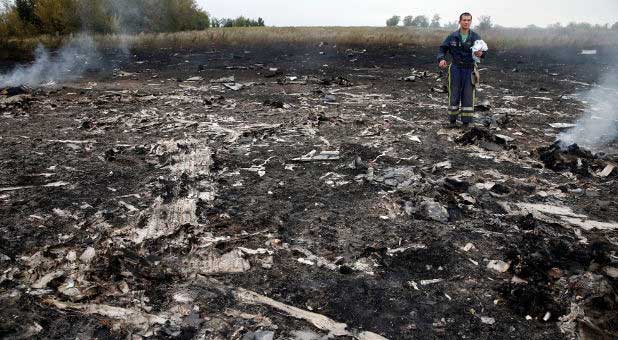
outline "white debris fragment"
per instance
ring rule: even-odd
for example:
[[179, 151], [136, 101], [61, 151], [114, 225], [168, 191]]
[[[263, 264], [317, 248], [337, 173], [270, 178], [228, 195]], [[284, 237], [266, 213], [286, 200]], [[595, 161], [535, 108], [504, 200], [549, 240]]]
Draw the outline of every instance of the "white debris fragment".
[[119, 201], [118, 204], [124, 207], [131, 212], [140, 211], [136, 207], [123, 201]]
[[67, 253], [66, 258], [69, 262], [74, 262], [77, 258], [76, 252], [72, 250]]
[[491, 325], [495, 324], [496, 320], [494, 318], [490, 317], [481, 316], [480, 318], [482, 323]]
[[578, 214], [574, 213], [571, 208], [564, 206], [558, 206], [545, 204], [523, 203], [516, 203], [515, 205], [527, 214], [528, 213], [533, 213], [537, 212], [546, 214], [572, 217], [581, 218], [586, 218], [586, 215]]
[[274, 252], [264, 248], [261, 248], [253, 249], [242, 247], [238, 247], [239, 250], [248, 255], [263, 255], [267, 254], [272, 255], [273, 253]]
[[388, 339], [382, 336], [372, 332], [364, 331], [360, 333], [359, 333], [354, 336], [357, 340], [388, 340]]
[[434, 284], [439, 283], [445, 280], [441, 279], [431, 279], [429, 280], [421, 280], [420, 283], [422, 286]]
[[495, 134], [495, 138], [496, 137], [501, 140], [502, 140], [507, 143], [513, 142], [514, 140], [515, 139], [511, 137], [506, 135], [500, 134]]
[[90, 263], [96, 254], [95, 249], [92, 247], [87, 247], [86, 249], [79, 258], [81, 262], [86, 263]]
[[86, 314], [95, 314], [114, 319], [121, 320], [144, 330], [148, 329], [154, 324], [165, 324], [169, 319], [165, 317], [146, 313], [139, 310], [130, 309], [106, 305], [100, 304], [84, 304], [65, 302], [53, 299], [48, 299], [45, 302], [59, 309], [70, 309], [79, 311]]
[[511, 282], [518, 284], [526, 284], [529, 282], [517, 276], [513, 276], [511, 280]]
[[305, 264], [311, 266], [315, 265], [316, 264], [312, 261], [305, 258], [299, 258], [296, 260], [300, 263]]
[[340, 151], [322, 151], [318, 155], [316, 150], [312, 150], [312, 151], [305, 155], [292, 159], [293, 161], [300, 162], [328, 161], [339, 160], [340, 158]]
[[224, 83], [223, 85], [227, 88], [233, 90], [233, 91], [237, 91], [241, 90], [244, 86], [243, 84], [235, 83]]
[[505, 262], [501, 260], [492, 260], [487, 264], [487, 268], [501, 273], [505, 273], [510, 267], [510, 263]]
[[551, 316], [551, 312], [546, 312], [543, 318], [544, 321], [546, 322], [550, 320]]
[[407, 138], [411, 141], [419, 143], [423, 143], [422, 142], [419, 136], [415, 135], [408, 135]]
[[510, 214], [521, 215], [533, 214], [535, 218], [551, 223], [568, 223], [574, 226], [579, 227], [585, 230], [591, 230], [595, 229], [604, 230], [613, 230], [618, 229], [618, 223], [614, 222], [605, 222], [590, 220], [588, 220], [586, 215], [575, 213], [570, 207], [545, 204], [523, 203], [523, 202], [511, 204], [503, 201], [501, 204]]
[[70, 183], [62, 181], [58, 181], [38, 186], [30, 186], [10, 187], [0, 188], [0, 192], [13, 191], [14, 191], [33, 188], [40, 187], [60, 187], [70, 185]]
[[180, 303], [190, 303], [194, 301], [194, 299], [189, 292], [176, 292], [173, 296], [173, 300]]
[[460, 249], [462, 250], [466, 252], [467, 252], [473, 249], [476, 249], [474, 245], [475, 244], [473, 244], [469, 242], [470, 243], [468, 243], [463, 247]]
[[610, 175], [613, 172], [616, 167], [616, 166], [612, 164], [609, 164], [604, 168], [605, 169], [597, 174], [600, 177], [606, 177]]
[[614, 267], [605, 267], [604, 270], [605, 274], [614, 279], [617, 279], [618, 277], [618, 268]]
[[265, 305], [283, 312], [295, 318], [304, 320], [312, 324], [319, 329], [328, 332], [332, 336], [352, 336], [359, 340], [385, 340], [385, 338], [375, 333], [366, 331], [360, 331], [356, 332], [347, 330], [347, 324], [337, 322], [323, 315], [311, 312], [292, 306], [284, 304], [267, 297], [251, 291], [240, 288], [235, 291], [236, 298], [243, 303], [258, 305]]
[[173, 234], [179, 226], [188, 225], [198, 225], [196, 212], [197, 206], [197, 199], [189, 198], [178, 198], [167, 205], [162, 198], [157, 198], [151, 208], [152, 214], [147, 224], [144, 228], [132, 228], [133, 235], [130, 239], [137, 244], [142, 243], [144, 240], [153, 239]]
[[127, 294], [130, 290], [130, 289], [126, 281], [122, 281], [118, 284], [118, 288], [123, 294]]
[[227, 273], [231, 274], [244, 272], [250, 269], [251, 267], [250, 263], [243, 256], [243, 252], [239, 249], [235, 249], [222, 255], [218, 255], [215, 251], [209, 251], [204, 254], [193, 254], [183, 261], [183, 266], [180, 270], [188, 275], [192, 275], [196, 272], [203, 275], [223, 274]]
[[467, 193], [463, 193], [459, 195], [463, 200], [465, 202], [471, 205], [473, 205], [477, 203], [476, 199], [469, 194]]
[[49, 282], [64, 275], [66, 273], [62, 270], [57, 270], [52, 272], [45, 275], [32, 284], [31, 287], [35, 289], [42, 289], [46, 287]]
[[363, 257], [354, 262], [352, 266], [353, 269], [357, 271], [363, 272], [369, 275], [373, 275], [375, 274], [373, 270], [376, 265], [372, 260], [367, 258]]
[[557, 129], [565, 129], [572, 128], [577, 126], [576, 124], [568, 123], [551, 123], [550, 126]]
[[300, 309], [296, 307], [290, 306], [254, 292], [243, 289], [238, 289], [235, 294], [239, 300], [244, 303], [266, 305], [284, 312], [295, 318], [305, 320], [311, 323], [319, 329], [330, 332], [333, 336], [345, 336], [350, 334], [347, 330], [347, 325], [344, 323], [339, 323], [325, 316]]
[[597, 50], [595, 49], [593, 50], [583, 50], [579, 53], [582, 55], [595, 55], [597, 54]]
[[434, 166], [435, 168], [450, 169], [452, 168], [452, 165], [450, 161], [445, 161], [437, 163]]
[[227, 77], [223, 77], [218, 79], [214, 79], [210, 80], [210, 83], [233, 83], [235, 82], [235, 78], [234, 76], [231, 76]]

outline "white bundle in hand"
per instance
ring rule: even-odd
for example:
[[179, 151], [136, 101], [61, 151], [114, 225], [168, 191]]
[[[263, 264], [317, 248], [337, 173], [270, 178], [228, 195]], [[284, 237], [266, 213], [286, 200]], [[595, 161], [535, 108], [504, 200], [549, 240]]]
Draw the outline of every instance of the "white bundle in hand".
[[482, 51], [483, 52], [488, 51], [488, 45], [482, 40], [476, 40], [472, 48], [472, 52], [473, 58], [476, 63], [480, 63], [481, 61], [481, 59], [474, 54], [478, 51]]

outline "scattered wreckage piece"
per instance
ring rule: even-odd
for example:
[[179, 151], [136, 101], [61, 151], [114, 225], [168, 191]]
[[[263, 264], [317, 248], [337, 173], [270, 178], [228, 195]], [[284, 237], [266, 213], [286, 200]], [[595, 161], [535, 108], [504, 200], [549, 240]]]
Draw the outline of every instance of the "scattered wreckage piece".
[[181, 264], [180, 271], [187, 275], [202, 274], [200, 275], [230, 274], [246, 272], [251, 268], [249, 261], [244, 258], [244, 252], [240, 249], [236, 249], [221, 255], [216, 254], [215, 251], [208, 250], [206, 253], [199, 253], [191, 254], [184, 258], [180, 259]]
[[589, 151], [579, 147], [576, 143], [566, 147], [561, 141], [557, 141], [549, 146], [540, 148], [536, 151], [546, 168], [559, 172], [565, 171], [569, 171], [576, 174], [588, 177], [592, 175], [591, 169], [596, 168], [601, 168], [597, 158]]
[[577, 127], [577, 125], [572, 123], [552, 123], [548, 124], [553, 128], [558, 129], [568, 129], [572, 128]]
[[368, 176], [368, 179], [375, 183], [402, 190], [403, 189], [409, 188], [417, 181], [421, 178], [420, 174], [415, 173], [414, 167], [408, 166], [403, 166], [401, 167], [391, 167], [381, 170], [374, 170], [372, 167], [373, 172], [372, 176]]
[[613, 164], [608, 164], [601, 172], [597, 173], [597, 176], [602, 177], [607, 177], [611, 175], [614, 171], [616, 168], [617, 167]]
[[497, 152], [504, 150], [509, 150], [517, 147], [511, 144], [515, 139], [504, 135], [494, 134], [487, 129], [478, 127], [475, 126], [454, 141], [457, 143], [464, 145], [477, 145], [485, 150]]
[[58, 182], [54, 182], [45, 184], [38, 186], [28, 186], [12, 187], [0, 188], [0, 192], [14, 191], [28, 189], [35, 188], [39, 187], [48, 188], [62, 187], [71, 185], [72, 184], [67, 182], [61, 181], [56, 181]]
[[486, 112], [491, 110], [492, 106], [492, 105], [490, 101], [486, 99], [479, 101], [475, 106], [475, 110], [479, 112]]
[[2, 95], [10, 97], [20, 95], [29, 94], [33, 91], [32, 90], [31, 88], [25, 85], [22, 85], [18, 86], [11, 86], [3, 88], [0, 88], [0, 95]]
[[310, 162], [329, 161], [340, 160], [340, 151], [322, 151], [318, 153], [317, 150], [312, 150], [312, 151], [300, 157], [294, 158], [293, 157], [292, 161], [297, 162]]
[[618, 230], [618, 222], [603, 222], [588, 219], [588, 215], [579, 214], [575, 213], [571, 208], [564, 206], [558, 206], [546, 204], [524, 203], [525, 202], [515, 203], [501, 202], [500, 205], [510, 214], [524, 216], [531, 214], [536, 218], [545, 222], [562, 224], [566, 223], [574, 227], [578, 227], [587, 231], [594, 230]]
[[262, 305], [270, 307], [285, 313], [297, 319], [304, 320], [312, 324], [317, 328], [323, 331], [327, 331], [330, 335], [337, 336], [350, 336], [360, 340], [384, 340], [385, 338], [375, 333], [364, 331], [356, 332], [348, 330], [348, 325], [344, 323], [340, 323], [323, 315], [301, 309], [293, 306], [287, 305], [257, 293], [241, 288], [237, 288], [234, 293], [236, 299], [245, 304]]
[[92, 315], [98, 315], [122, 321], [145, 332], [149, 330], [155, 325], [163, 325], [171, 319], [164, 316], [150, 314], [136, 309], [132, 309], [100, 304], [88, 304], [65, 302], [50, 298], [51, 299], [44, 300], [44, 302], [54, 307], [62, 310], [69, 309]]
[[17, 94], [19, 95], [9, 96], [4, 98], [0, 97], [0, 109], [5, 109], [20, 108], [27, 107], [34, 98], [29, 94]]
[[235, 78], [234, 76], [230, 76], [228, 77], [224, 77], [210, 80], [210, 83], [216, 84], [235, 83]]

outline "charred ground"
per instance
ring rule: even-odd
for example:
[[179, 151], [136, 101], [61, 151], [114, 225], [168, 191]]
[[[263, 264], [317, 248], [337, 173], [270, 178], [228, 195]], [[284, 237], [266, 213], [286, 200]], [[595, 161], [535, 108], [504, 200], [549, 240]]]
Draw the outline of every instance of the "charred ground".
[[[276, 339], [318, 339], [336, 331], [330, 326], [319, 327], [271, 304], [250, 299], [244, 290], [347, 324], [349, 338], [371, 339], [369, 331], [393, 339], [473, 338], [490, 339], [615, 338], [618, 334], [616, 313], [618, 190], [616, 169], [604, 176], [601, 172], [618, 159], [611, 145], [606, 155], [575, 154], [575, 167], [553, 167], [541, 158], [561, 131], [548, 124], [575, 121], [584, 107], [577, 94], [586, 91], [608, 67], [603, 49], [595, 56], [584, 56], [573, 50], [550, 56], [531, 50], [495, 51], [483, 66], [477, 125], [470, 130], [446, 128], [444, 77], [435, 67], [433, 47], [345, 48], [326, 44], [318, 47], [217, 48], [201, 51], [160, 51], [128, 57], [109, 56], [111, 67], [96, 70], [77, 81], [2, 98], [0, 176], [0, 306], [0, 336], [8, 338], [88, 338], [267, 339], [273, 330]], [[571, 156], [555, 150], [554, 162]]]

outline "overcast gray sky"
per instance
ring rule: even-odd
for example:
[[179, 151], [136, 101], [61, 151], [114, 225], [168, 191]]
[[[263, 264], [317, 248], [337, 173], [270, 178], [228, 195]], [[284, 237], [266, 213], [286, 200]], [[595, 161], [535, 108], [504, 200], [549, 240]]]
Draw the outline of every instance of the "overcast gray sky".
[[197, 2], [214, 17], [236, 17], [240, 15], [264, 18], [267, 25], [276, 26], [384, 26], [386, 19], [394, 14], [403, 16], [423, 14], [431, 18], [435, 12], [441, 15], [443, 22], [456, 20], [462, 11], [469, 11], [477, 17], [481, 15], [490, 15], [495, 23], [505, 26], [520, 27], [530, 24], [545, 26], [552, 23], [585, 22], [604, 24], [608, 23], [612, 24], [618, 21], [618, 0], [469, 0], [465, 1], [447, 0], [198, 0]]

